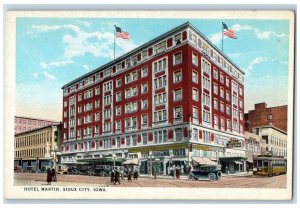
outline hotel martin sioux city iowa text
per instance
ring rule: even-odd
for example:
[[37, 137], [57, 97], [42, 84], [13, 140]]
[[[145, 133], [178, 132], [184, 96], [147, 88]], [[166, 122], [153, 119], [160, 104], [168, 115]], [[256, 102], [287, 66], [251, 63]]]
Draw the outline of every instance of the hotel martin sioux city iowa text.
[[[213, 163], [219, 159], [222, 165], [238, 171], [244, 171], [246, 167], [244, 128], [244, 72], [216, 47], [199, 31], [191, 23], [185, 23], [108, 63], [70, 82], [63, 86], [63, 106], [61, 156], [61, 164], [68, 164], [80, 162], [100, 161], [108, 156], [115, 155], [117, 160], [128, 159], [136, 160], [140, 167], [140, 174], [148, 174], [151, 160], [159, 161], [159, 170], [161, 174], [167, 174], [168, 169], [171, 165], [180, 166], [185, 173], [193, 162]], [[228, 142], [232, 143], [235, 148], [228, 147]]]

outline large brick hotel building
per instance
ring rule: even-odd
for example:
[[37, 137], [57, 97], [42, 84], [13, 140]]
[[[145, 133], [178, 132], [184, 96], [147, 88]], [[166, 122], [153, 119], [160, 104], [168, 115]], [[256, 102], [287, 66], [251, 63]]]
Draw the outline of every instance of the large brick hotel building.
[[[185, 167], [193, 161], [193, 157], [207, 157], [212, 159], [232, 157], [236, 160], [245, 156], [244, 128], [244, 73], [223, 53], [190, 23], [185, 23], [150, 41], [114, 60], [78, 78], [63, 86], [63, 139], [61, 148], [62, 158], [62, 163], [73, 163], [89, 158], [99, 159], [112, 154], [125, 158], [139, 158], [141, 173], [146, 173], [149, 169], [149, 162], [155, 158], [160, 161], [161, 173], [165, 173], [170, 164], [180, 165]], [[231, 140], [241, 145], [236, 148], [226, 148], [226, 143]]]

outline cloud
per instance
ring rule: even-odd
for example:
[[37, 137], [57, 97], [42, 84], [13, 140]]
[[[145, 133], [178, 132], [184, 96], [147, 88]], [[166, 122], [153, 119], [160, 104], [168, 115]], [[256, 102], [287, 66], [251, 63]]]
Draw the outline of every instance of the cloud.
[[86, 21], [82, 21], [80, 20], [76, 22], [78, 22], [78, 24], [79, 24], [89, 28], [91, 25], [91, 23]]
[[90, 66], [86, 65], [82, 65], [82, 68], [85, 70], [89, 71], [91, 69]]
[[241, 53], [228, 53], [227, 56], [229, 56], [231, 58], [238, 58], [243, 54]]
[[280, 34], [273, 31], [261, 31], [257, 29], [258, 30], [255, 30], [256, 37], [261, 40], [268, 40], [272, 38], [272, 37], [279, 38], [283, 39], [288, 38], [288, 35], [284, 33], [280, 33]]
[[45, 71], [36, 73], [31, 74], [35, 77], [34, 78], [38, 79], [42, 76], [44, 76], [45, 79], [50, 80], [54, 80], [57, 78], [53, 75], [52, 75]]
[[251, 61], [248, 65], [246, 69], [244, 69], [244, 70], [246, 74], [246, 75], [250, 75], [252, 70], [253, 70], [254, 66], [254, 65], [261, 64], [259, 63], [264, 62], [270, 60], [266, 57], [262, 57], [261, 56], [257, 57]]
[[[37, 30], [41, 32], [45, 32], [56, 31], [62, 29], [72, 30], [76, 34], [71, 34], [67, 33], [62, 37], [62, 41], [65, 46], [63, 55], [61, 60], [71, 60], [75, 57], [79, 57], [84, 56], [87, 54], [91, 54], [95, 57], [101, 57], [113, 59], [113, 53], [114, 34], [110, 32], [88, 32], [81, 30], [77, 25], [68, 24], [64, 25], [31, 25], [32, 28]], [[120, 47], [125, 53], [138, 46], [131, 40], [129, 41], [121, 40], [116, 41], [116, 45]], [[47, 66], [44, 63], [42, 66], [43, 67]]]
[[[273, 37], [277, 38], [281, 38], [285, 39], [288, 38], [288, 35], [284, 33], [277, 33], [273, 31], [263, 31], [257, 28], [253, 27], [249, 25], [246, 25], [234, 24], [231, 28], [236, 31], [236, 32], [245, 30], [246, 31], [253, 31], [256, 38], [260, 40], [268, 40], [272, 38]], [[208, 36], [209, 39], [215, 44], [219, 44], [222, 39], [222, 33], [220, 32], [216, 33], [214, 33]], [[226, 36], [224, 36], [224, 39], [228, 37]]]
[[65, 65], [74, 63], [74, 61], [70, 60], [62, 60], [60, 61], [54, 61], [46, 63], [44, 62], [40, 62], [40, 66], [44, 69], [50, 68], [53, 67], [58, 67], [65, 66]]

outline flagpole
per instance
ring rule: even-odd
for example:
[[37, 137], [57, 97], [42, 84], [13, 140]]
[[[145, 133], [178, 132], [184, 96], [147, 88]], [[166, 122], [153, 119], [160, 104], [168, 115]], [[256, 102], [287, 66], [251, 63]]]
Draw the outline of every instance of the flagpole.
[[222, 53], [223, 51], [223, 38], [224, 34], [223, 29], [224, 31], [224, 26], [222, 24], [222, 32], [221, 30], [222, 36]]
[[116, 35], [116, 25], [113, 26], [115, 26], [114, 33], [114, 61], [115, 59], [115, 49]]

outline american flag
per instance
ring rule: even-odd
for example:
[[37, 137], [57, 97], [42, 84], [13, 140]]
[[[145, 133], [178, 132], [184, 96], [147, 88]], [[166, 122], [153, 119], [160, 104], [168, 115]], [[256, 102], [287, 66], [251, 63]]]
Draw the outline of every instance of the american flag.
[[121, 38], [127, 40], [131, 39], [130, 38], [129, 33], [124, 31], [122, 31], [120, 27], [115, 26], [116, 30], [116, 38]]
[[236, 33], [233, 29], [229, 29], [225, 23], [223, 22], [222, 21], [223, 27], [223, 34], [228, 37], [233, 39], [237, 39]]

